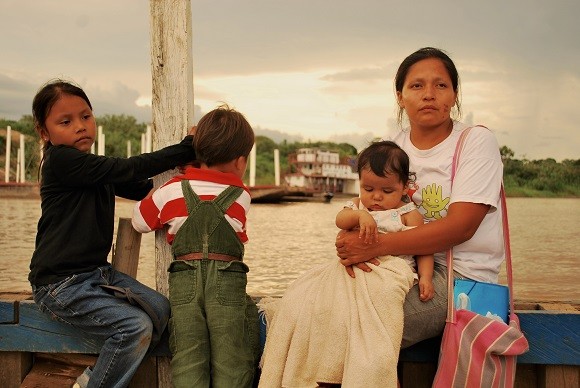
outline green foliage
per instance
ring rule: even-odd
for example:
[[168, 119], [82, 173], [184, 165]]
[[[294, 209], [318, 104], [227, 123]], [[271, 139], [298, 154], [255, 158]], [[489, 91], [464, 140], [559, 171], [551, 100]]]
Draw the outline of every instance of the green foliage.
[[[504, 183], [508, 196], [538, 196], [547, 197], [558, 196], [562, 197], [569, 196], [576, 197], [580, 196], [580, 159], [576, 160], [567, 159], [559, 163], [551, 158], [539, 160], [514, 159], [515, 152], [506, 146], [501, 146], [500, 152], [504, 166]], [[357, 151], [355, 147], [347, 143], [334, 143], [326, 141], [310, 142], [295, 142], [289, 143], [285, 140], [278, 144], [266, 136], [256, 136], [256, 185], [271, 185], [275, 183], [274, 149], [279, 149], [281, 175], [289, 171], [288, 157], [300, 148], [317, 148], [327, 151], [338, 152], [342, 158], [348, 157], [352, 158], [356, 157]], [[106, 147], [105, 154], [109, 156], [127, 157], [127, 141], [131, 142], [132, 156], [141, 152], [141, 136], [146, 130], [146, 124], [137, 122], [134, 117], [125, 115], [106, 115], [95, 119], [104, 129]], [[36, 180], [40, 156], [38, 137], [34, 129], [32, 115], [24, 115], [19, 121], [0, 119], [0, 128], [5, 128], [9, 125], [13, 130], [27, 135], [25, 148], [26, 154], [26, 180], [31, 181]], [[15, 172], [18, 145], [13, 142], [11, 158], [12, 171]], [[0, 164], [4, 165], [3, 161], [5, 153], [6, 140], [4, 136], [0, 136]], [[246, 174], [246, 182], [249, 175], [249, 170]]]
[[141, 151], [141, 134], [146, 131], [146, 124], [143, 123], [139, 124], [133, 116], [121, 115], [105, 115], [96, 119], [98, 126], [102, 126], [105, 137], [105, 155], [119, 157], [127, 157], [127, 142], [131, 141], [131, 155], [138, 155]]
[[[0, 118], [0, 128], [5, 129], [10, 126], [13, 134], [20, 133], [25, 135], [25, 178], [27, 181], [36, 180], [38, 174], [37, 172], [40, 159], [40, 142], [34, 128], [32, 115], [23, 115], [19, 121], [12, 120], [8, 120]], [[11, 177], [15, 176], [18, 158], [17, 154], [20, 144], [13, 142], [11, 148]], [[0, 136], [0, 162], [4, 168], [4, 163], [6, 152], [6, 136]]]
[[580, 160], [565, 160], [560, 163], [551, 158], [541, 160], [536, 160], [530, 161], [526, 160], [504, 159], [504, 182], [506, 189], [506, 193], [511, 196], [541, 196], [545, 197], [558, 196], [578, 196], [580, 192]]
[[506, 146], [502, 146], [501, 148], [500, 146], [500, 154], [503, 162], [504, 161], [509, 160], [513, 158], [515, 154], [511, 149]]

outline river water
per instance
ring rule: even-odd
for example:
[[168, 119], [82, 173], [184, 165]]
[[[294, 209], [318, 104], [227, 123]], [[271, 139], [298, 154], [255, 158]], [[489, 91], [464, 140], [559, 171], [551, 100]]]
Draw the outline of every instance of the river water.
[[[550, 300], [580, 302], [580, 293], [576, 282], [580, 277], [579, 261], [580, 251], [580, 199], [507, 198], [510, 221], [514, 278], [514, 295], [517, 300], [545, 301]], [[253, 204], [249, 214], [247, 227], [250, 240], [246, 246], [245, 262], [251, 267], [248, 277], [248, 293], [256, 295], [281, 295], [289, 283], [313, 265], [335, 259], [334, 239], [338, 230], [334, 223], [335, 214], [343, 207], [343, 199], [336, 198], [329, 204], [318, 202], [292, 202], [276, 204]], [[34, 248], [36, 226], [40, 213], [40, 201], [35, 199], [0, 198], [0, 291], [13, 291], [30, 290], [27, 278], [29, 261]], [[137, 278], [152, 288], [155, 284], [154, 235], [143, 235], [138, 274]], [[131, 217], [134, 202], [117, 200], [116, 217]], [[500, 281], [505, 283], [505, 275], [502, 271]]]

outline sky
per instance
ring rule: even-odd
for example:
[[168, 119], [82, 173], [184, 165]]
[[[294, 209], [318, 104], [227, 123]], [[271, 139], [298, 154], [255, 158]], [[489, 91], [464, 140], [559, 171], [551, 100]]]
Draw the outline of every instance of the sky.
[[[377, 136], [385, 138], [399, 130], [392, 81], [399, 63], [419, 47], [430, 46], [444, 49], [456, 63], [461, 79], [462, 120], [470, 124], [483, 124], [495, 132], [499, 145], [508, 146], [518, 159], [580, 159], [580, 22], [580, 0], [567, 0], [409, 1], [371, 0], [191, 0], [194, 95], [196, 118], [225, 102], [244, 114], [258, 135], [268, 136], [274, 140], [347, 142], [360, 149]], [[91, 100], [96, 115], [123, 114], [135, 116], [139, 122], [151, 122], [150, 2], [146, 0], [0, 0], [0, 53], [0, 118], [17, 120], [30, 112], [32, 98], [41, 85], [52, 78], [65, 78], [81, 85]]]

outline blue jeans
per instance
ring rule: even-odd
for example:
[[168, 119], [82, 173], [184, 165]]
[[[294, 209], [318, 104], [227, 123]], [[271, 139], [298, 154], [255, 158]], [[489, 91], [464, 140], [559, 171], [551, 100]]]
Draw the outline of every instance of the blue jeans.
[[140, 308], [103, 290], [99, 285], [109, 285], [127, 288], [147, 301], [162, 319], [163, 329], [166, 325], [170, 312], [169, 302], [164, 296], [127, 275], [115, 270], [109, 264], [90, 272], [76, 274], [58, 283], [33, 288], [33, 298], [42, 311], [50, 314], [53, 318], [72, 325], [87, 333], [101, 337], [104, 343], [90, 376], [87, 387], [127, 387], [148, 350], [153, 348], [160, 340], [161, 334], [154, 331], [152, 322], [148, 315]]

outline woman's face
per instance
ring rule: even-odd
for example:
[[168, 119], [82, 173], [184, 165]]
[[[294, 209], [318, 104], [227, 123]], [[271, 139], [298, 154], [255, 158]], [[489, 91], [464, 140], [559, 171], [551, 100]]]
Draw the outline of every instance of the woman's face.
[[83, 152], [89, 152], [95, 140], [96, 132], [96, 123], [92, 111], [86, 101], [78, 96], [63, 94], [55, 103], [50, 110], [41, 132], [42, 139], [50, 141], [54, 145], [65, 145], [73, 147]]
[[436, 58], [430, 58], [419, 61], [410, 67], [404, 82], [402, 90], [397, 95], [399, 106], [403, 108], [407, 114], [412, 128], [416, 126], [427, 127], [436, 127], [446, 123], [450, 120], [451, 109], [455, 105], [457, 94], [453, 88], [452, 82], [448, 72], [442, 61]]

